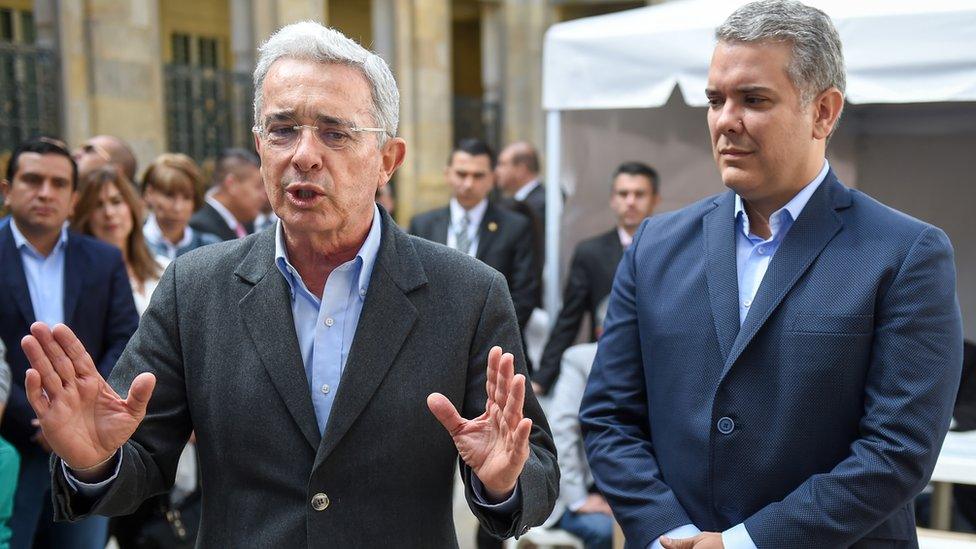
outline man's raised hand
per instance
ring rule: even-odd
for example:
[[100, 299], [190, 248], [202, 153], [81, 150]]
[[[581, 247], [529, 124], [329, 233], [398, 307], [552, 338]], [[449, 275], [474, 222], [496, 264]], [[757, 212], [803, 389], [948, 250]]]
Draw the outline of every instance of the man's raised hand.
[[485, 412], [477, 418], [465, 420], [457, 411], [447, 397], [438, 393], [430, 394], [427, 401], [430, 410], [451, 435], [462, 459], [475, 473], [488, 492], [488, 496], [495, 501], [503, 500], [511, 494], [528, 457], [532, 420], [523, 416], [526, 379], [522, 374], [514, 374], [514, 357], [496, 346], [489, 351], [487, 373], [487, 400]]
[[70, 329], [60, 323], [51, 330], [45, 323], [35, 322], [31, 327], [31, 334], [23, 338], [21, 345], [31, 365], [26, 374], [25, 385], [28, 399], [36, 414], [44, 436], [53, 451], [74, 471], [89, 469], [105, 462], [129, 439], [145, 415], [149, 399], [155, 386], [155, 377], [149, 373], [139, 374], [132, 382], [127, 399], [122, 399], [101, 376], [83, 345]]

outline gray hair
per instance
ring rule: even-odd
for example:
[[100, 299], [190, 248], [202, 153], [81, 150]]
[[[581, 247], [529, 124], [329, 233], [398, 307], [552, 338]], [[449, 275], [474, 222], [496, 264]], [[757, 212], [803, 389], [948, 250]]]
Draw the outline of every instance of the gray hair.
[[716, 31], [715, 36], [721, 42], [742, 42], [747, 43], [769, 41], [789, 42], [792, 46], [792, 58], [787, 70], [792, 82], [800, 92], [802, 104], [807, 105], [820, 93], [834, 86], [845, 94], [846, 82], [844, 62], [840, 37], [830, 18], [822, 11], [793, 0], [759, 0], [742, 6], [730, 15]]
[[395, 80], [389, 66], [382, 58], [366, 49], [337, 30], [322, 25], [313, 21], [304, 21], [285, 26], [273, 34], [259, 49], [259, 56], [254, 73], [254, 119], [258, 124], [262, 105], [262, 86], [268, 71], [274, 62], [281, 58], [287, 58], [345, 65], [359, 70], [371, 88], [374, 119], [387, 133], [380, 136], [379, 143], [385, 142], [386, 136], [396, 136], [399, 118], [399, 94]]

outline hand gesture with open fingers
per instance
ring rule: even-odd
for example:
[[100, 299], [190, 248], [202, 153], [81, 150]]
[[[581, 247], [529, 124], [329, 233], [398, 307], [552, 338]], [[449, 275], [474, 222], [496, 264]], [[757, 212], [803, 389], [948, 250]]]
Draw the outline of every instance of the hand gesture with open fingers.
[[447, 397], [438, 393], [430, 394], [427, 401], [430, 410], [451, 435], [462, 459], [474, 472], [488, 491], [488, 496], [496, 501], [504, 499], [514, 490], [518, 478], [528, 457], [529, 449], [528, 443], [532, 425], [532, 420], [523, 417], [526, 378], [523, 374], [514, 375], [514, 357], [510, 354], [503, 354], [501, 348], [496, 346], [489, 351], [487, 377], [487, 400], [485, 412], [478, 417], [470, 420], [463, 419]]
[[70, 329], [60, 323], [51, 330], [44, 323], [36, 322], [31, 326], [31, 334], [23, 338], [21, 345], [31, 365], [26, 375], [25, 384], [28, 399], [36, 414], [44, 437], [54, 453], [60, 456], [69, 467], [76, 470], [87, 469], [104, 462], [129, 439], [145, 415], [148, 402], [155, 384], [155, 377], [148, 373], [139, 374], [133, 381], [127, 399], [122, 399], [101, 376], [83, 345]]

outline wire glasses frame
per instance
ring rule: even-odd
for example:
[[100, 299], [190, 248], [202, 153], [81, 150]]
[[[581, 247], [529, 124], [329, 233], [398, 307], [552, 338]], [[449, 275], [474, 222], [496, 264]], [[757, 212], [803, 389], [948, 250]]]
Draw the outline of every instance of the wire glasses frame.
[[321, 124], [317, 125], [282, 123], [284, 124], [275, 124], [268, 128], [257, 125], [253, 126], [252, 131], [262, 137], [272, 147], [283, 149], [289, 149], [295, 146], [306, 128], [312, 130], [313, 134], [321, 144], [333, 150], [343, 150], [357, 141], [347, 132], [362, 133], [366, 132], [388, 134], [387, 130], [383, 128], [371, 127], [360, 127], [352, 125]]

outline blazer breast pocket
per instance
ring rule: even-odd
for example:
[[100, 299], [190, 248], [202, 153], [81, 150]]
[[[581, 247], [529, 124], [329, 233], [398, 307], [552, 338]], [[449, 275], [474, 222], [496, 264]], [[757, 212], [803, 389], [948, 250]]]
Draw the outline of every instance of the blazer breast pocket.
[[873, 328], [873, 315], [842, 315], [820, 314], [796, 314], [790, 324], [789, 331], [795, 333], [853, 335], [872, 333]]

